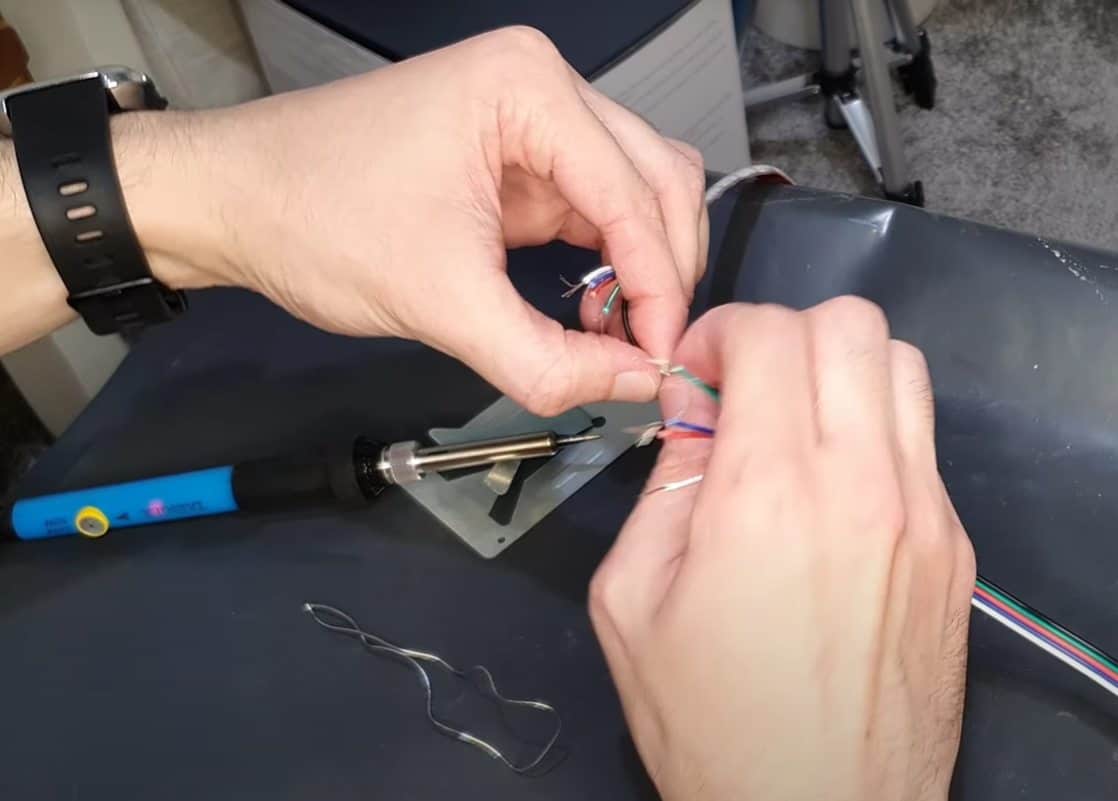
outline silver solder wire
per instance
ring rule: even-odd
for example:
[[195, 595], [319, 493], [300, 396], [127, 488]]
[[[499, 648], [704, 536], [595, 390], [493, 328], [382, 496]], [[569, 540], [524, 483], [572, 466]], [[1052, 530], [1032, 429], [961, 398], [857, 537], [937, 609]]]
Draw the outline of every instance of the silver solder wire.
[[[509, 769], [519, 774], [529, 773], [541, 764], [558, 740], [562, 727], [562, 720], [557, 710], [545, 701], [510, 699], [499, 693], [490, 670], [479, 664], [464, 671], [455, 667], [436, 654], [398, 646], [374, 634], [364, 631], [350, 615], [332, 606], [307, 602], [302, 607], [316, 623], [328, 630], [356, 638], [371, 652], [395, 658], [410, 666], [416, 673], [424, 690], [426, 713], [429, 721], [440, 733], [475, 747], [506, 765]], [[467, 731], [455, 728], [442, 721], [433, 712], [433, 691], [430, 678], [421, 661], [437, 665], [458, 678], [467, 679], [471, 671], [484, 677], [484, 685], [481, 689], [495, 702], [501, 705], [532, 709], [552, 715], [556, 721], [554, 731], [536, 756], [522, 766], [514, 763], [492, 744]], [[331, 615], [344, 623], [329, 622], [323, 615]]]

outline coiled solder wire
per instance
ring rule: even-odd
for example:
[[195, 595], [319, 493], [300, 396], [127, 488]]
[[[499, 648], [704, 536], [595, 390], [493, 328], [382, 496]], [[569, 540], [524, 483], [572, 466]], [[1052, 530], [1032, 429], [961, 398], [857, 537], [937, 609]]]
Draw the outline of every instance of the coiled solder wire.
[[[498, 691], [491, 673], [483, 665], [476, 665], [466, 670], [460, 670], [433, 653], [400, 647], [374, 634], [364, 631], [349, 614], [328, 605], [307, 602], [302, 607], [316, 623], [331, 631], [356, 638], [371, 652], [395, 658], [409, 665], [416, 673], [424, 690], [426, 713], [429, 721], [440, 733], [475, 747], [501, 762], [517, 774], [526, 774], [540, 766], [558, 740], [562, 727], [561, 717], [554, 707], [540, 700], [523, 700], [506, 698]], [[433, 692], [430, 677], [423, 665], [424, 662], [438, 665], [456, 677], [468, 680], [471, 673], [479, 674], [484, 679], [480, 689], [499, 705], [537, 710], [553, 716], [555, 724], [552, 734], [536, 756], [525, 764], [518, 765], [510, 760], [495, 746], [467, 731], [454, 728], [438, 718], [433, 711]]]

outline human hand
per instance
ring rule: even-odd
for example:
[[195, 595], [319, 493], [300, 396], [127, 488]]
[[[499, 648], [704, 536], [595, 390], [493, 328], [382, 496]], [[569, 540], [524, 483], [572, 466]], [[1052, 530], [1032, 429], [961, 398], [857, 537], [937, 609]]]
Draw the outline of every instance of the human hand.
[[[177, 285], [235, 283], [260, 291], [296, 315], [328, 330], [354, 335], [389, 335], [419, 339], [466, 362], [492, 383], [535, 412], [547, 414], [590, 400], [651, 400], [660, 380], [648, 358], [669, 356], [683, 330], [691, 294], [704, 269], [707, 237], [701, 157], [692, 147], [663, 139], [641, 119], [596, 92], [572, 70], [542, 33], [507, 28], [365, 75], [220, 111], [195, 114], [181, 136], [203, 160], [211, 191], [220, 192], [209, 218], [221, 221], [218, 244], [200, 248], [197, 230], [181, 233], [182, 242], [161, 244], [180, 257], [168, 269]], [[524, 302], [506, 275], [506, 249], [557, 240], [603, 251], [616, 270], [631, 308], [632, 326], [642, 349], [600, 333], [589, 301], [583, 306], [587, 332], [568, 331]]]
[[919, 350], [891, 339], [882, 312], [866, 301], [842, 297], [801, 313], [770, 306], [727, 305], [705, 315], [686, 332], [673, 360], [722, 390], [720, 407], [692, 389], [686, 405], [679, 398], [681, 387], [664, 386], [665, 416], [687, 406], [687, 420], [717, 427], [714, 440], [665, 441], [650, 487], [703, 473], [701, 485], [643, 496], [592, 582], [591, 613], [639, 751], [665, 801], [726, 801], [733, 799], [860, 801], [925, 801], [945, 799], [959, 743], [970, 601], [975, 582], [974, 552], [938, 475], [934, 446], [933, 403], [927, 369]]

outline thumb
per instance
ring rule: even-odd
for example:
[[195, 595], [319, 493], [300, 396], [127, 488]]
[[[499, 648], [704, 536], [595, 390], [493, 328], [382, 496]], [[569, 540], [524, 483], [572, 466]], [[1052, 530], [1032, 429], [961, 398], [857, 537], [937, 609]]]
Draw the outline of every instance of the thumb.
[[503, 271], [493, 271], [471, 281], [467, 296], [472, 301], [455, 310], [453, 318], [441, 321], [443, 343], [431, 343], [467, 364], [485, 379], [529, 411], [542, 416], [554, 416], [582, 403], [607, 401], [647, 402], [655, 398], [661, 380], [657, 368], [648, 362], [646, 353], [613, 337], [570, 330], [535, 309], [521, 297]]
[[[664, 441], [645, 490], [599, 570], [596, 589], [612, 619], [617, 629], [632, 631], [636, 627], [651, 625], [679, 570], [688, 547], [693, 511], [699, 489], [697, 479], [704, 473], [713, 445], [712, 439], [669, 439]], [[717, 408], [685, 381], [674, 376], [665, 380], [660, 395], [664, 420], [681, 419], [712, 428], [716, 426]]]

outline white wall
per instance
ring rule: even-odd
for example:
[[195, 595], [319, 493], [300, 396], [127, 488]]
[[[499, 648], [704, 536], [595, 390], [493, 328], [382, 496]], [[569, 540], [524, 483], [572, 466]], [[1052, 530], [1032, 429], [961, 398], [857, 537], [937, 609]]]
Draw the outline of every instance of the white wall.
[[[118, 0], [0, 0], [0, 13], [17, 30], [31, 57], [30, 68], [35, 80], [59, 77], [84, 71], [99, 63], [125, 63], [144, 69], [143, 57]], [[47, 428], [57, 434], [69, 424], [104, 383], [128, 350], [119, 337], [95, 337], [79, 321], [4, 358], [4, 366]]]
[[[233, 103], [261, 95], [265, 89], [231, 0], [0, 0], [0, 13], [17, 30], [30, 55], [30, 71], [36, 80], [62, 77], [107, 64], [124, 64], [150, 73], [174, 107], [200, 107]], [[79, 414], [110, 376], [128, 350], [120, 337], [96, 337], [78, 320], [59, 331], [3, 359], [4, 366], [47, 428], [57, 435]]]

